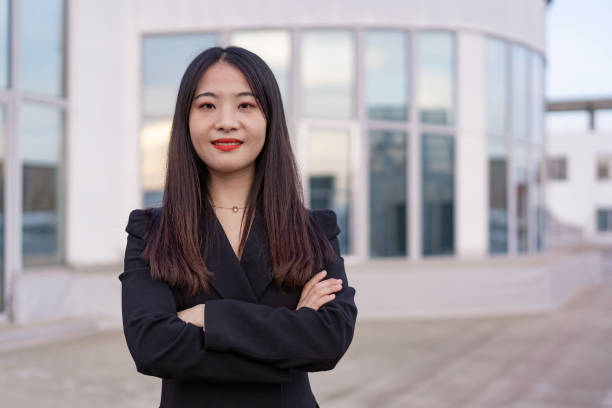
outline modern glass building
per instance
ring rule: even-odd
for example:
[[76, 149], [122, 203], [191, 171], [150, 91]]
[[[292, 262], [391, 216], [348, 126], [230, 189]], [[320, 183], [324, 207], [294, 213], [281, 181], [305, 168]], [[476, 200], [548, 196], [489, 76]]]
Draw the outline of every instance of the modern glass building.
[[[190, 60], [209, 46], [239, 45], [256, 52], [272, 67], [280, 87], [309, 208], [335, 209], [341, 229], [341, 249], [356, 284], [361, 285], [364, 308], [376, 309], [373, 315], [393, 315], [418, 306], [402, 303], [377, 308], [381, 285], [372, 280], [391, 279], [397, 289], [412, 285], [411, 276], [422, 273], [442, 286], [456, 283], [455, 266], [476, 261], [481, 268], [496, 268], [496, 260], [537, 256], [546, 247], [543, 221], [544, 93], [546, 0], [481, 0], [379, 1], [374, 4], [344, 0], [307, 2], [277, 0], [260, 2], [227, 1], [111, 0], [93, 3], [80, 0], [44, 2], [45, 13], [33, 13], [34, 0], [0, 0], [0, 127], [4, 193], [2, 200], [3, 230], [3, 305], [15, 321], [37, 320], [32, 299], [59, 302], [35, 287], [49, 268], [61, 277], [54, 283], [58, 293], [77, 292], [83, 276], [99, 277], [101, 297], [118, 301], [115, 282], [125, 247], [125, 227], [130, 209], [161, 205], [169, 130], [179, 81]], [[441, 274], [426, 271], [437, 267]]]

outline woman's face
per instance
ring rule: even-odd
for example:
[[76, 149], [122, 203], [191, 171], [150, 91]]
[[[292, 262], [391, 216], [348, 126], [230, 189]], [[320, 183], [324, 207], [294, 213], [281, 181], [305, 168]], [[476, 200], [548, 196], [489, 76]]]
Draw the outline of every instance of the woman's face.
[[189, 128], [192, 143], [200, 159], [214, 172], [229, 173], [244, 170], [250, 167], [254, 170], [255, 160], [263, 148], [266, 132], [266, 122], [265, 117], [252, 92], [245, 77], [238, 69], [226, 62], [220, 61], [209, 67], [199, 80], [189, 115]]

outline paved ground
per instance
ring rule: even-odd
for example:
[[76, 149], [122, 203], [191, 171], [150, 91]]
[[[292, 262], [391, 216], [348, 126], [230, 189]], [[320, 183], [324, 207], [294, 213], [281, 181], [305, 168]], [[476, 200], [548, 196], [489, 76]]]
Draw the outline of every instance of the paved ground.
[[[333, 371], [311, 374], [313, 389], [322, 407], [343, 408], [375, 407], [454, 408], [462, 407], [569, 408], [612, 407], [612, 283], [590, 289], [574, 299], [559, 311], [545, 315], [499, 318], [423, 321], [395, 321], [358, 324], [354, 341], [348, 353]], [[121, 332], [114, 331], [18, 350], [0, 352], [0, 406], [5, 407], [127, 407], [158, 407], [161, 380], [136, 373]]]

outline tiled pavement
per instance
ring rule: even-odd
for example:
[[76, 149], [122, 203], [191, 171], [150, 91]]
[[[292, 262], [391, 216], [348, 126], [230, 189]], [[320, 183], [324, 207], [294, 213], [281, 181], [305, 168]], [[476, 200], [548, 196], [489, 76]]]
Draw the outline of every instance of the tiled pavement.
[[[312, 388], [322, 407], [343, 408], [375, 407], [454, 408], [462, 407], [569, 408], [612, 407], [612, 283], [588, 289], [555, 313], [525, 316], [417, 321], [359, 322], [354, 340], [346, 355], [333, 371], [311, 374]], [[31, 345], [27, 348], [0, 352], [0, 407], [28, 407], [158, 407], [161, 380], [136, 373], [121, 331], [108, 331], [45, 345]]]

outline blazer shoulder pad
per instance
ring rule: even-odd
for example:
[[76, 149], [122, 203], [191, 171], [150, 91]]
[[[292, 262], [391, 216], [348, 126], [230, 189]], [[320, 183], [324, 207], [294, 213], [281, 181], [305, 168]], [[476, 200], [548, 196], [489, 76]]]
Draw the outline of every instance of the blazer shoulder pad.
[[141, 209], [135, 209], [130, 212], [127, 225], [124, 230], [130, 234], [142, 239], [144, 238], [154, 218], [158, 217], [161, 212], [161, 207], [154, 208], [152, 206], [151, 208]]
[[337, 216], [335, 212], [330, 209], [318, 209], [314, 210], [309, 210], [311, 216], [315, 221], [322, 229], [329, 240], [330, 240], [337, 236], [341, 231], [338, 225], [337, 220]]

